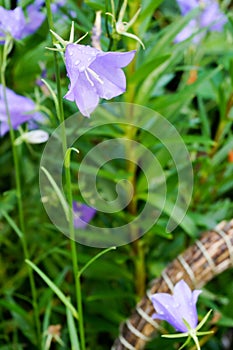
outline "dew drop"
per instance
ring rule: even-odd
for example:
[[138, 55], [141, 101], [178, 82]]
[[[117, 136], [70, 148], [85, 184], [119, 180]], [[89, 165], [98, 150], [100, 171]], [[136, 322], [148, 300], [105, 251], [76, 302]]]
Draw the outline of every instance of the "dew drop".
[[164, 312], [162, 311], [159, 312], [160, 315], [164, 315]]
[[70, 51], [69, 55], [70, 53], [70, 56], [73, 56], [74, 52], [73, 54], [73, 51]]
[[85, 65], [84, 67], [83, 65], [79, 67], [79, 71], [81, 72], [85, 71]]
[[165, 307], [167, 310], [169, 307], [169, 305], [166, 304]]
[[74, 64], [77, 66], [80, 62], [80, 60], [77, 60]]

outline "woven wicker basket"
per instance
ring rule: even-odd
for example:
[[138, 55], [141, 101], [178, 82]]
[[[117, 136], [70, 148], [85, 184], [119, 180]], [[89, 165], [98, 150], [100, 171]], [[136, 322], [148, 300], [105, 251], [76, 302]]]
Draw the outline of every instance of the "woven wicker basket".
[[229, 222], [222, 222], [215, 228], [203, 234], [201, 238], [195, 242], [195, 244], [187, 249], [184, 253], [178, 256], [162, 273], [160, 277], [151, 282], [151, 288], [144, 297], [138, 304], [130, 317], [120, 328], [120, 333], [111, 350], [141, 350], [145, 348], [146, 343], [154, 337], [160, 328], [159, 323], [150, 317], [154, 311], [153, 307], [149, 298], [150, 295], [159, 292], [163, 292], [168, 293], [172, 292], [174, 286], [179, 280], [184, 279], [192, 289], [204, 287], [203, 286], [209, 281], [222, 272], [233, 266], [233, 219]]

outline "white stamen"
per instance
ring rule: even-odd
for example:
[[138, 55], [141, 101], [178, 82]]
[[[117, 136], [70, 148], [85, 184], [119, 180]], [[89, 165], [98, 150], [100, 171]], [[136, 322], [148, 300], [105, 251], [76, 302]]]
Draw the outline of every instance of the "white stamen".
[[86, 76], [87, 80], [88, 80], [92, 87], [94, 87], [94, 83], [93, 82], [90, 78], [86, 69], [84, 72]]
[[88, 67], [87, 70], [100, 84], [104, 84], [103, 80], [100, 78], [98, 74], [94, 72], [91, 68]]

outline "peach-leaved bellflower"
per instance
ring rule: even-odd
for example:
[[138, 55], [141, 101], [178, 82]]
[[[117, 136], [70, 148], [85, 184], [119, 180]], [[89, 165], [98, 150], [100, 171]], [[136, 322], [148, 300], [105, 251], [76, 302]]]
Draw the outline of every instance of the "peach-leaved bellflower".
[[196, 307], [196, 303], [201, 290], [197, 290], [191, 291], [188, 285], [182, 280], [175, 285], [173, 295], [166, 293], [157, 293], [151, 296], [151, 300], [156, 311], [156, 312], [152, 317], [156, 319], [164, 320], [171, 324], [177, 331], [184, 332], [188, 331], [187, 327], [183, 320], [185, 320], [190, 326], [193, 330], [197, 326], [198, 320]]
[[136, 51], [122, 52], [104, 52], [95, 48], [88, 46], [70, 43], [66, 46], [65, 55], [65, 62], [68, 76], [70, 80], [69, 92], [65, 96], [66, 100], [75, 101], [81, 113], [85, 116], [89, 117], [91, 112], [97, 107], [100, 97], [108, 100], [125, 92], [126, 88], [126, 79], [122, 68], [128, 65], [134, 57]]
[[176, 284], [174, 288], [173, 295], [166, 293], [158, 293], [151, 295], [151, 300], [156, 311], [152, 316], [152, 318], [157, 319], [164, 320], [171, 324], [176, 330], [182, 332], [177, 334], [169, 334], [163, 335], [163, 337], [172, 338], [182, 338], [187, 337], [187, 339], [183, 345], [178, 349], [181, 350], [188, 344], [192, 338], [195, 343], [197, 350], [201, 350], [200, 345], [198, 340], [198, 336], [204, 335], [212, 333], [212, 331], [208, 331], [200, 332], [199, 330], [204, 324], [207, 320], [212, 310], [209, 311], [198, 325], [198, 319], [196, 307], [196, 303], [201, 290], [191, 290], [183, 279]]

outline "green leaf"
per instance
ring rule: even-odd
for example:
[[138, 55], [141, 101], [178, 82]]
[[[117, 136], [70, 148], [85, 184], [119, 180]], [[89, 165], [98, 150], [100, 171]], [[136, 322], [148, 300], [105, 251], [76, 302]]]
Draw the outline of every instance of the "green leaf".
[[44, 281], [53, 291], [63, 303], [67, 308], [69, 308], [72, 313], [74, 317], [78, 319], [78, 314], [75, 307], [73, 306], [69, 300], [63, 293], [54, 283], [51, 279], [44, 274], [34, 263], [27, 259], [24, 261], [35, 271], [39, 274], [39, 275]]
[[167, 54], [167, 55], [160, 56], [148, 62], [146, 62], [140, 66], [130, 78], [130, 82], [133, 83], [137, 84], [144, 80], [146, 76], [147, 76], [158, 67], [166, 61], [171, 57], [171, 54]]
[[69, 334], [71, 343], [71, 350], [80, 350], [79, 340], [78, 337], [77, 332], [77, 328], [75, 324], [75, 321], [71, 312], [69, 308], [66, 308], [67, 321], [68, 325]]
[[13, 189], [3, 193], [0, 197], [0, 219], [3, 215], [3, 213], [7, 213], [14, 209], [14, 208], [16, 204], [17, 199], [16, 190]]

